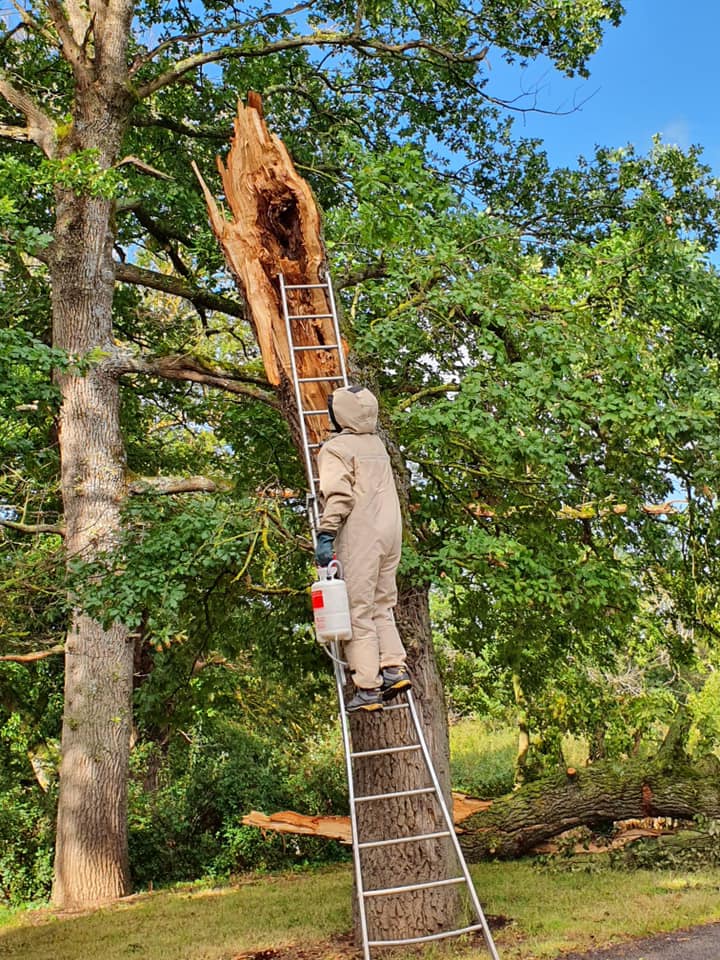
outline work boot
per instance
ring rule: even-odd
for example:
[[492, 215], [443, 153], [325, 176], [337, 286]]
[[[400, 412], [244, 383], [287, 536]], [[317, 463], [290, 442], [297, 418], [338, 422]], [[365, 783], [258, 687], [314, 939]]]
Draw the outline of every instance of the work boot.
[[408, 672], [404, 666], [397, 667], [386, 667], [382, 669], [382, 677], [381, 696], [384, 701], [388, 701], [392, 699], [402, 692], [410, 689], [412, 685]]
[[383, 698], [380, 688], [372, 689], [368, 689], [356, 688], [355, 696], [349, 702], [346, 708], [348, 712], [353, 712], [361, 710], [366, 711], [374, 711], [383, 709]]

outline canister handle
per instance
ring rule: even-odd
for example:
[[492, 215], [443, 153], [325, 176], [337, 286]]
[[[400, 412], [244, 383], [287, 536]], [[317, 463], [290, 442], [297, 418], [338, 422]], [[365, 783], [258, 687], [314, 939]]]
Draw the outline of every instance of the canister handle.
[[335, 579], [333, 578], [343, 579], [342, 566], [339, 560], [333, 558], [327, 566], [325, 575], [327, 579]]

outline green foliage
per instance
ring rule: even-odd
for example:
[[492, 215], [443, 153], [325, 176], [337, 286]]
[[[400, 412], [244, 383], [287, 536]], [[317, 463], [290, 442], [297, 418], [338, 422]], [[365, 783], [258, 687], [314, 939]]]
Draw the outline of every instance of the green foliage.
[[620, 869], [641, 869], [681, 871], [690, 873], [704, 871], [720, 866], [720, 846], [718, 839], [720, 828], [719, 821], [697, 816], [695, 829], [682, 831], [668, 837], [640, 840], [632, 844], [628, 849], [610, 857], [610, 862]]
[[[198, 877], [224, 877], [252, 870], [283, 869], [296, 865], [344, 859], [348, 853], [334, 843], [303, 837], [263, 836], [257, 829], [243, 826], [240, 818], [252, 810], [271, 811], [290, 808], [300, 812], [345, 813], [347, 804], [342, 755], [338, 737], [317, 737], [314, 747], [312, 735], [305, 731], [306, 741], [287, 737], [285, 728], [276, 726], [273, 736], [259, 734], [219, 719], [199, 721], [184, 739], [174, 738], [164, 759], [151, 744], [134, 754], [135, 777], [131, 786], [130, 817], [130, 846], [133, 875], [141, 886], [194, 879]], [[147, 785], [147, 770], [156, 770], [157, 782]]]
[[720, 742], [720, 675], [716, 670], [708, 673], [700, 689], [690, 694], [687, 700], [688, 710], [692, 719], [692, 724], [688, 737], [688, 750], [693, 754], [701, 757], [710, 751], [717, 749]]
[[55, 809], [54, 798], [48, 798], [39, 803], [37, 794], [16, 786], [5, 785], [0, 792], [0, 895], [5, 903], [15, 907], [45, 899], [48, 893], [52, 879], [52, 864], [54, 852], [54, 829]]
[[42, 663], [30, 668], [11, 663], [0, 663], [0, 900], [14, 906], [45, 898], [52, 878], [58, 733], [62, 706], [60, 673], [52, 664]]
[[500, 796], [511, 791], [513, 787], [516, 736], [507, 724], [491, 725], [487, 723], [461, 721], [450, 727], [451, 773], [453, 788], [479, 798], [490, 798]]

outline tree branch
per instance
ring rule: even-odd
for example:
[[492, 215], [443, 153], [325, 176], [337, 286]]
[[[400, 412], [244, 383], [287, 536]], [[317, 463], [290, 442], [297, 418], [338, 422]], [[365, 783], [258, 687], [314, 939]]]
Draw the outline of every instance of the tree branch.
[[63, 525], [40, 524], [27, 524], [16, 521], [0, 518], [0, 525], [25, 534], [53, 534], [61, 536], [65, 536], [65, 529]]
[[29, 127], [21, 127], [0, 123], [0, 137], [24, 142], [29, 142], [34, 140]]
[[[71, 66], [76, 77], [87, 77], [93, 72], [85, 53], [84, 46], [89, 30], [91, 22], [86, 11], [81, 11], [79, 5], [69, 0], [67, 6], [70, 16], [69, 19], [62, 4], [57, 0], [47, 0], [46, 6], [59, 37], [63, 56]], [[84, 38], [82, 42], [77, 39], [78, 35]]]
[[128, 484], [128, 492], [133, 495], [142, 495], [148, 493], [167, 495], [182, 493], [194, 493], [198, 492], [213, 493], [231, 489], [231, 485], [227, 483], [219, 483], [209, 478], [201, 476], [196, 476], [184, 478], [180, 477], [167, 477], [157, 476], [137, 478]]
[[116, 280], [153, 289], [186, 299], [198, 308], [211, 309], [242, 319], [247, 318], [244, 306], [231, 298], [205, 290], [198, 289], [185, 280], [146, 269], [132, 264], [116, 262], [115, 267]]
[[[231, 33], [237, 31], [240, 26], [236, 21], [225, 27], [210, 28], [206, 30], [177, 35], [169, 38], [144, 54], [136, 58], [132, 64], [129, 72], [131, 76], [135, 75], [140, 68], [171, 47], [180, 43], [188, 43], [212, 37], [226, 36]], [[243, 23], [242, 27], [245, 31], [251, 27], [275, 18], [284, 17], [309, 9], [312, 4], [303, 2], [285, 10], [270, 13]]]
[[17, 0], [11, 0], [12, 4], [20, 18], [20, 22], [2, 37], [2, 45], [10, 39], [13, 35], [24, 27], [28, 28], [42, 37], [52, 46], [56, 46], [56, 38], [51, 31], [47, 29], [27, 10], [23, 8]]
[[383, 279], [387, 274], [387, 268], [382, 260], [374, 264], [368, 264], [363, 270], [351, 271], [343, 274], [338, 277], [335, 283], [336, 289], [340, 290], [352, 287], [371, 279]]
[[37, 651], [25, 654], [5, 655], [0, 656], [0, 661], [7, 662], [12, 662], [23, 663], [34, 662], [58, 654], [64, 654], [65, 648], [63, 644], [58, 644], [44, 651]]
[[131, 117], [130, 124], [135, 127], [158, 127], [195, 139], [205, 139], [225, 144], [228, 137], [227, 131], [203, 126], [191, 126], [174, 118], [162, 116], [150, 116], [148, 117]]
[[263, 388], [263, 382], [256, 378], [239, 376], [209, 368], [193, 357], [187, 356], [164, 357], [153, 360], [118, 354], [112, 361], [113, 371], [122, 374], [142, 374], [174, 380], [188, 381], [202, 384], [264, 403], [276, 409], [280, 409], [279, 401], [270, 390]]
[[114, 166], [116, 168], [125, 165], [131, 165], [135, 167], [143, 173], [162, 180], [171, 181], [173, 177], [157, 169], [146, 163], [136, 156], [128, 155], [117, 162]]
[[[55, 126], [50, 118], [29, 95], [16, 87], [7, 80], [4, 72], [0, 72], [0, 95], [12, 106], [25, 116], [27, 121], [27, 139], [36, 143], [43, 151], [47, 157], [53, 157], [56, 147], [56, 137]], [[10, 127], [13, 132], [23, 128]]]
[[183, 233], [170, 223], [157, 220], [150, 216], [141, 203], [137, 203], [132, 206], [124, 208], [133, 214], [138, 221], [158, 242], [169, 257], [176, 271], [185, 278], [190, 277], [190, 270], [181, 258], [176, 248], [171, 241], [187, 243], [187, 232]]
[[[145, 287], [185, 299], [192, 303], [198, 310], [207, 309], [215, 311], [243, 320], [248, 319], [244, 305], [229, 297], [206, 290], [199, 289], [187, 280], [153, 271], [125, 262], [115, 261], [115, 277], [117, 281]], [[33, 251], [33, 257], [43, 263], [48, 264], [49, 259], [45, 251], [38, 249]], [[134, 205], [125, 209], [137, 209]]]
[[397, 408], [400, 412], [406, 410], [415, 403], [426, 397], [446, 394], [452, 392], [457, 392], [460, 388], [459, 383], [448, 383], [446, 384], [438, 384], [427, 387], [417, 392], [404, 400]]
[[150, 96], [159, 90], [175, 82], [188, 73], [202, 66], [224, 59], [246, 59], [267, 57], [287, 50], [316, 46], [354, 49], [367, 56], [380, 56], [385, 55], [402, 59], [409, 53], [419, 51], [430, 53], [447, 63], [477, 63], [485, 59], [488, 51], [487, 46], [477, 54], [459, 54], [424, 40], [414, 40], [399, 44], [391, 44], [372, 38], [359, 37], [354, 33], [318, 33], [279, 40], [259, 48], [251, 49], [228, 46], [197, 54], [177, 62], [168, 70], [136, 90], [136, 97], [141, 100]]

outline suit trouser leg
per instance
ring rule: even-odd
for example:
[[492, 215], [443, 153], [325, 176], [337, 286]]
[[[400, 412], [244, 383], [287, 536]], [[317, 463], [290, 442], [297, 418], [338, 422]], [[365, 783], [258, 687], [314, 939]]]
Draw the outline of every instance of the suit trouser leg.
[[396, 626], [393, 611], [397, 601], [396, 572], [400, 557], [399, 550], [382, 558], [380, 562], [374, 600], [374, 611], [373, 618], [379, 645], [380, 668], [405, 665], [407, 656]]
[[354, 549], [352, 556], [345, 557], [344, 566], [344, 575], [348, 592], [351, 619], [352, 639], [344, 643], [344, 652], [349, 664], [353, 682], [358, 688], [371, 689], [379, 687], [382, 681], [380, 673], [380, 649], [375, 620], [375, 595], [380, 561], [377, 555], [366, 554]]

